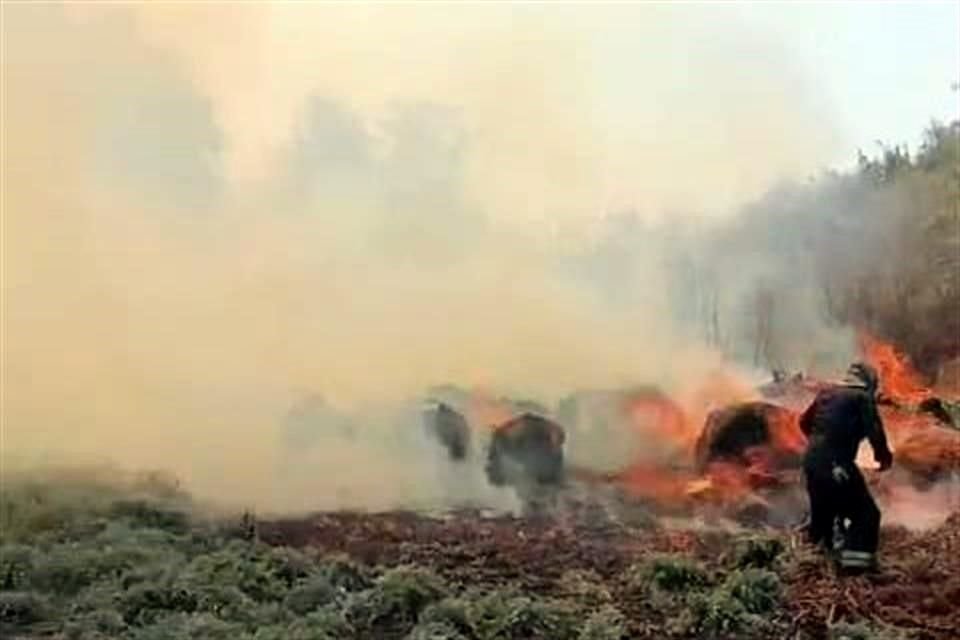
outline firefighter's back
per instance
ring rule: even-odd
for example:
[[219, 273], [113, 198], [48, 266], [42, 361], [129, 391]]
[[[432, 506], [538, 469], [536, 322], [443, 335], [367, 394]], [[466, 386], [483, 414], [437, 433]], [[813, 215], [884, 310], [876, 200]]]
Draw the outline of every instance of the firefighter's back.
[[832, 463], [852, 463], [856, 457], [857, 451], [861, 442], [867, 435], [869, 425], [865, 424], [866, 404], [872, 401], [869, 395], [864, 389], [846, 386], [839, 386], [821, 391], [806, 412], [803, 421], [808, 427], [808, 437], [810, 441], [807, 457], [807, 464], [815, 463], [822, 458], [829, 458]]

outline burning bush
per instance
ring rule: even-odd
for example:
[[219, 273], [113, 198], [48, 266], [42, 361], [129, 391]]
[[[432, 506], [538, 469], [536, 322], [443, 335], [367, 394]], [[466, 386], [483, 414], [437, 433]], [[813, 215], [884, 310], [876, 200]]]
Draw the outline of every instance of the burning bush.
[[768, 451], [771, 463], [777, 468], [798, 466], [804, 440], [796, 425], [797, 415], [788, 409], [765, 402], [751, 402], [733, 405], [710, 413], [695, 447], [695, 462], [699, 471], [704, 472], [711, 463], [720, 462], [732, 463], [749, 467], [753, 461], [750, 452], [760, 449]]
[[528, 484], [543, 485], [559, 484], [564, 477], [564, 461], [563, 446], [565, 438], [564, 429], [558, 424], [537, 414], [525, 413], [496, 427], [491, 441], [486, 469], [488, 478], [492, 484], [500, 486], [507, 484], [517, 486]]
[[897, 465], [909, 471], [920, 485], [928, 485], [960, 471], [960, 431], [929, 425], [915, 429], [896, 444], [895, 457]]

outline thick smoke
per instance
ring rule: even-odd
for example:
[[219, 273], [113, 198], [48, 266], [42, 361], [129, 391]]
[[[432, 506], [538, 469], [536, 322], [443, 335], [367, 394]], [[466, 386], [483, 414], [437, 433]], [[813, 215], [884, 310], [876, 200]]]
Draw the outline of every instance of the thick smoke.
[[[697, 40], [683, 56], [675, 49], [697, 25], [686, 12], [651, 8], [546, 11], [538, 7], [444, 8], [263, 5], [5, 6], [3, 34], [3, 455], [96, 457], [134, 467], [167, 467], [202, 494], [274, 508], [295, 508], [498, 500], [478, 478], [462, 478], [451, 498], [444, 463], [410, 425], [409, 402], [431, 384], [452, 383], [554, 402], [572, 390], [642, 383], [677, 385], [717, 366], [719, 344], [701, 338], [702, 301], [683, 280], [682, 256], [697, 256], [702, 272], [724, 279], [728, 270], [711, 267], [710, 240], [695, 246], [671, 210], [717, 214], [759, 194], [778, 179], [805, 174], [833, 150], [828, 114], [803, 97], [805, 82], [783, 51], [717, 13], [709, 19], [722, 38]], [[291, 443], [287, 415], [311, 393], [324, 398], [313, 436]], [[625, 231], [608, 212], [624, 205], [661, 223]], [[774, 248], [764, 244], [751, 268], [766, 271]]]

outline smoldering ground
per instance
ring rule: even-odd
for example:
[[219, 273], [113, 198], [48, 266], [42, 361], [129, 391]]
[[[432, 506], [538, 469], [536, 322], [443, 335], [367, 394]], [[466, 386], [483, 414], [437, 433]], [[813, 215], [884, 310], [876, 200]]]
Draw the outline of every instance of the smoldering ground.
[[[695, 380], [720, 362], [714, 345], [702, 344], [697, 299], [676, 302], [675, 235], [698, 217], [663, 217], [672, 210], [717, 214], [762, 193], [772, 182], [810, 172], [835, 144], [828, 109], [806, 95], [810, 84], [783, 49], [723, 13], [697, 18], [679, 8], [544, 9], [530, 6], [469, 7], [456, 14], [425, 6], [4, 6], [3, 277], [3, 455], [107, 458], [128, 467], [169, 468], [200, 494], [273, 508], [415, 504], [437, 500], [435, 450], [397, 427], [406, 404], [429, 385], [448, 382], [553, 402], [573, 390], [651, 382], [669, 387]], [[284, 438], [284, 418], [303, 390], [321, 393], [352, 428], [320, 420], [316, 446], [300, 454]], [[625, 234], [605, 213], [627, 206], [662, 224]], [[676, 51], [681, 35], [705, 22], [723, 36]], [[484, 484], [466, 480], [463, 493], [494, 502]], [[679, 71], [698, 95], [670, 90]], [[624, 32], [624, 16], [639, 32]]]

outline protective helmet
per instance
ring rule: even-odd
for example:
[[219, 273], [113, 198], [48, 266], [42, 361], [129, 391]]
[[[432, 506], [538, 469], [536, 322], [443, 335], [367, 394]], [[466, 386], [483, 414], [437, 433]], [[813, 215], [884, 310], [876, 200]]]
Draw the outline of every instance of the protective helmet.
[[845, 378], [845, 382], [852, 386], [859, 386], [865, 388], [869, 393], [873, 394], [877, 392], [879, 385], [879, 377], [875, 368], [868, 364], [863, 362], [856, 362], [851, 364], [847, 370]]

